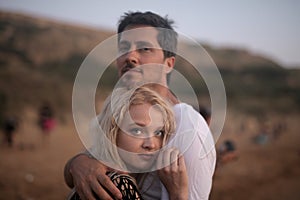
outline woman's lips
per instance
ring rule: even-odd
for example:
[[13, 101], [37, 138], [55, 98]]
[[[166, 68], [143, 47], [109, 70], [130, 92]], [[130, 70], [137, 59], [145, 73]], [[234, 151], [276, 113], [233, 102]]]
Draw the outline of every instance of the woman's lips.
[[152, 160], [155, 158], [155, 154], [151, 153], [152, 154], [148, 153], [144, 153], [146, 154], [138, 154], [139, 158], [140, 158], [147, 161]]

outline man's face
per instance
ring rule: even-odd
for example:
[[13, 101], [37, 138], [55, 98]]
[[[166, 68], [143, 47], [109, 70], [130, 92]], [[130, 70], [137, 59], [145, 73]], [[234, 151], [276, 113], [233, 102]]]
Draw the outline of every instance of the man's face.
[[132, 79], [133, 81], [142, 77], [149, 77], [150, 75], [146, 76], [145, 72], [149, 73], [152, 70], [144, 70], [148, 67], [142, 68], [135, 68], [147, 64], [158, 64], [166, 66], [163, 70], [158, 69], [160, 75], [165, 78], [167, 73], [171, 71], [174, 65], [175, 58], [173, 57], [164, 59], [164, 55], [163, 50], [160, 46], [157, 40], [158, 31], [154, 27], [144, 26], [134, 26], [124, 29], [129, 31], [121, 33], [120, 40], [118, 46], [119, 56], [117, 60], [118, 71], [119, 77], [123, 76], [127, 72], [130, 70], [128, 77], [128, 79]]

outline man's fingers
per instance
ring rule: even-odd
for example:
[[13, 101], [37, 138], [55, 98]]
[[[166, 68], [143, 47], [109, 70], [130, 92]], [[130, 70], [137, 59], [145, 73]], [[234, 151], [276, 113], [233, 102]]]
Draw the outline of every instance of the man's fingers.
[[70, 167], [70, 174], [72, 175], [73, 181], [76, 191], [82, 200], [87, 200], [106, 199], [113, 199], [113, 197], [116, 199], [122, 199], [122, 195], [121, 193], [112, 182], [106, 174], [108, 168], [103, 164], [97, 160], [89, 158], [85, 155], [81, 155], [75, 158], [72, 163], [72, 167]]
[[96, 200], [92, 193], [92, 192], [89, 187], [87, 187], [81, 186], [80, 189], [78, 188], [79, 189], [75, 188], [75, 189], [79, 196], [81, 200]]
[[105, 174], [109, 174], [108, 173], [113, 171], [118, 173], [119, 174], [128, 174], [130, 173], [126, 171], [116, 170], [118, 167], [117, 165], [115, 168], [107, 167], [107, 171], [106, 169], [107, 173]]
[[[122, 199], [122, 195], [118, 188], [115, 186], [108, 176], [104, 176], [100, 175], [102, 176], [98, 176], [98, 180], [104, 188], [105, 187], [111, 194], [111, 195], [117, 199]], [[109, 195], [105, 190], [104, 192], [103, 188], [98, 185], [98, 187], [96, 186], [95, 190], [97, 195], [105, 197], [103, 195], [103, 193], [106, 193], [109, 197]], [[103, 190], [99, 190], [100, 187]]]
[[93, 192], [94, 190], [94, 195], [101, 199], [113, 200], [113, 198], [107, 193], [108, 192], [104, 190], [103, 187], [102, 187], [98, 184], [94, 184], [96, 185], [92, 186]]

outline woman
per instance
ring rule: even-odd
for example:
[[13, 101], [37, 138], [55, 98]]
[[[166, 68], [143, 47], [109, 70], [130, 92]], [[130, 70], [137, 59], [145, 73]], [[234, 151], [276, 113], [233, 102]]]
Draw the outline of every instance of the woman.
[[[114, 169], [110, 174], [113, 181], [121, 191], [124, 199], [126, 199], [126, 195], [132, 195], [127, 199], [162, 199], [161, 182], [165, 187], [169, 194], [169, 199], [177, 198], [182, 199], [188, 199], [187, 172], [186, 174], [184, 159], [180, 156], [179, 151], [173, 148], [163, 148], [166, 142], [175, 131], [175, 120], [171, 106], [154, 91], [144, 86], [133, 90], [127, 90], [123, 88], [119, 88], [115, 90], [111, 98], [104, 104], [104, 108], [98, 118], [91, 132], [94, 143], [90, 153], [96, 158], [110, 167]], [[156, 193], [152, 196], [147, 196], [147, 191], [151, 188], [155, 188]], [[131, 176], [120, 176], [115, 170], [127, 172]], [[172, 170], [179, 171], [174, 177], [169, 177], [168, 173]], [[137, 186], [135, 185], [135, 181], [129, 177], [136, 178]], [[128, 186], [128, 181], [133, 186]], [[158, 176], [153, 174], [158, 173]]]

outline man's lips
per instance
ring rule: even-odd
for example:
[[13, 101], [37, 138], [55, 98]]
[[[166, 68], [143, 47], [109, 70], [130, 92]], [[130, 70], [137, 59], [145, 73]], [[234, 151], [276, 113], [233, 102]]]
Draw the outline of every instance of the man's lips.
[[122, 74], [124, 74], [128, 72], [137, 72], [143, 74], [143, 70], [139, 68], [135, 67], [124, 67], [123, 71], [122, 69]]

